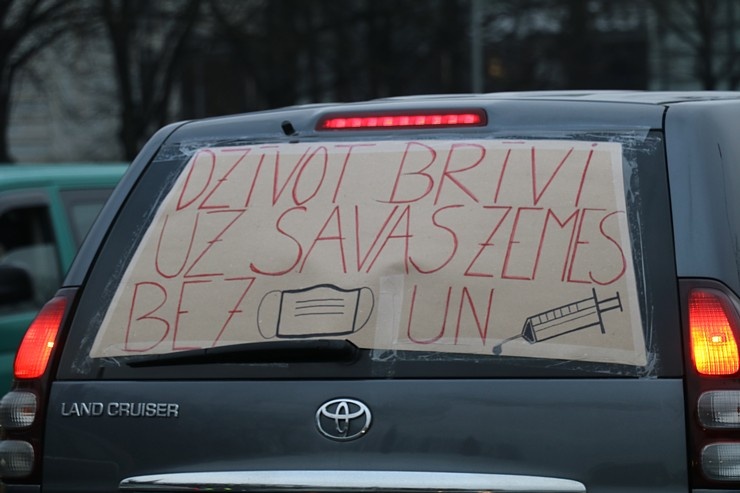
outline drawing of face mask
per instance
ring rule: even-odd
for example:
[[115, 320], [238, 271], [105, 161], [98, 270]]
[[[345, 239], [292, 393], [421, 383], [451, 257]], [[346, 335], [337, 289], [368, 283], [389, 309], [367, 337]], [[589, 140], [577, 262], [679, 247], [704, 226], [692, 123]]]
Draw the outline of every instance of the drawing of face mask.
[[323, 284], [301, 289], [268, 292], [263, 298], [258, 309], [258, 330], [265, 339], [280, 338], [304, 338], [338, 336], [352, 334], [362, 329], [371, 317], [374, 306], [374, 295], [371, 289], [365, 287], [347, 290], [330, 284]]

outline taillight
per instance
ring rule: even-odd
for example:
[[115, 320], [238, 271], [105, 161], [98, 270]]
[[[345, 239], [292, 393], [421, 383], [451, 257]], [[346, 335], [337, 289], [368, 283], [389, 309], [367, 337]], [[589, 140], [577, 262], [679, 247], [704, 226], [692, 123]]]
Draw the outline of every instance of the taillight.
[[731, 481], [736, 482], [740, 476], [740, 443], [713, 443], [703, 448], [701, 455], [702, 468], [704, 473], [709, 479], [717, 481]]
[[467, 127], [484, 126], [486, 122], [486, 114], [481, 108], [471, 110], [446, 110], [400, 113], [396, 112], [383, 114], [353, 114], [331, 115], [322, 118], [317, 125], [317, 130], [343, 130], [366, 129], [392, 129], [438, 127]]
[[719, 391], [707, 391], [701, 394], [698, 400], [698, 415], [699, 421], [704, 428], [711, 429], [740, 429], [740, 390], [723, 390]]
[[56, 339], [59, 328], [66, 309], [67, 301], [65, 297], [55, 297], [44, 306], [28, 329], [17, 352], [14, 364], [14, 375], [16, 379], [36, 379], [45, 373]]
[[740, 358], [737, 342], [740, 335], [740, 301], [727, 287], [718, 282], [699, 280], [683, 280], [680, 285], [684, 306], [686, 353], [686, 396], [689, 431], [689, 447], [693, 489], [737, 489], [740, 485]]
[[3, 480], [27, 477], [33, 472], [35, 457], [33, 446], [29, 442], [20, 440], [2, 440], [0, 443], [0, 476]]
[[733, 315], [730, 302], [722, 292], [708, 289], [691, 289], [689, 297], [689, 317], [691, 354], [696, 370], [702, 375], [731, 375], [736, 373], [740, 367], [740, 360], [736, 341], [730, 319]]
[[41, 477], [41, 463], [44, 427], [45, 403], [48, 399], [49, 385], [52, 363], [55, 359], [54, 349], [60, 337], [60, 330], [76, 293], [76, 289], [63, 289], [43, 307], [29, 327], [17, 351], [14, 366], [14, 380], [13, 389], [0, 400], [0, 428], [2, 428], [2, 438], [0, 442], [0, 478], [4, 483], [23, 484], [37, 484]]
[[11, 391], [0, 400], [0, 426], [5, 430], [15, 430], [28, 428], [34, 423], [38, 408], [38, 399], [35, 393], [27, 391]]

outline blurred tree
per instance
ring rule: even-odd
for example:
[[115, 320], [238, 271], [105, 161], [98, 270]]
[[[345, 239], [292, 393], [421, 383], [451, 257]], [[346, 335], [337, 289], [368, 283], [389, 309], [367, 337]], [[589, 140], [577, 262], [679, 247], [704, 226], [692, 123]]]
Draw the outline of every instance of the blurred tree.
[[486, 90], [609, 89], [644, 89], [647, 83], [647, 41], [645, 5], [641, 0], [493, 0], [484, 4], [484, 38], [486, 42]]
[[40, 52], [69, 32], [85, 17], [82, 13], [80, 2], [75, 0], [0, 0], [0, 163], [12, 162], [8, 147], [8, 130], [13, 82], [19, 71]]
[[268, 107], [277, 107], [292, 104], [296, 101], [296, 91], [301, 81], [297, 78], [298, 56], [306, 48], [303, 42], [309, 12], [307, 8], [314, 2], [296, 2], [249, 0], [244, 1], [222, 0], [208, 0], [209, 10], [214, 20], [214, 28], [211, 34], [219, 38], [220, 42], [227, 47], [232, 55], [226, 57], [233, 67], [239, 65], [243, 68], [242, 75], [249, 78], [256, 90], [255, 97], [258, 101], [252, 101], [249, 109], [260, 109]]
[[563, 7], [562, 23], [558, 38], [561, 44], [560, 58], [564, 66], [565, 86], [570, 89], [644, 89], [647, 84], [647, 53], [646, 10], [641, 0], [566, 0], [561, 2]]
[[568, 0], [563, 2], [562, 27], [558, 35], [562, 53], [567, 55], [561, 57], [564, 70], [566, 86], [573, 89], [591, 88], [592, 75], [594, 56], [596, 32], [594, 34], [593, 17], [589, 11], [589, 0]]
[[179, 0], [151, 2], [147, 0], [101, 0], [94, 4], [111, 46], [115, 63], [115, 76], [119, 93], [120, 115], [119, 137], [127, 160], [133, 159], [144, 142], [155, 130], [169, 122], [171, 117], [169, 113], [175, 79], [187, 54], [186, 49], [200, 12], [201, 0]]
[[[255, 88], [251, 101], [246, 102], [246, 109], [259, 109], [283, 106], [302, 102], [331, 100], [352, 101], [370, 98], [417, 93], [458, 92], [469, 89], [468, 18], [469, 0], [358, 0], [354, 1], [318, 0], [299, 2], [288, 0], [206, 0], [214, 20], [212, 39], [232, 55], [215, 55], [219, 50], [212, 50], [205, 57], [213, 63], [215, 57], [222, 56], [230, 62], [232, 75], [243, 74], [243, 86]], [[206, 88], [201, 88], [205, 95], [210, 91]]]
[[654, 10], [658, 22], [664, 30], [673, 35], [677, 41], [687, 47], [694, 62], [693, 66], [694, 74], [701, 83], [703, 88], [709, 90], [718, 89], [722, 81], [727, 89], [737, 89], [740, 84], [740, 54], [735, 43], [736, 29], [735, 20], [739, 2], [735, 0], [651, 0], [650, 4]]

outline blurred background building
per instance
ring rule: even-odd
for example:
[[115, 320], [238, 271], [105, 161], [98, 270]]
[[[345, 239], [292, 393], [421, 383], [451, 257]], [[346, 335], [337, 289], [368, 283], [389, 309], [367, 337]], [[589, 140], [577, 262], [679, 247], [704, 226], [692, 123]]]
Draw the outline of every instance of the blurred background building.
[[740, 64], [737, 42], [740, 2], [731, 0], [158, 0], [0, 0], [0, 162], [114, 161], [130, 160], [156, 128], [173, 121], [315, 102], [347, 101], [425, 93], [576, 89], [735, 90], [740, 84]]

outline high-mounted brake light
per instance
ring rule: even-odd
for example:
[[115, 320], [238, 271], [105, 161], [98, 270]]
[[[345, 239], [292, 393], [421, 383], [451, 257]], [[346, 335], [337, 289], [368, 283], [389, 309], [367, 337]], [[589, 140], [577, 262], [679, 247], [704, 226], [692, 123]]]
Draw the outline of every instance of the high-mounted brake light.
[[322, 118], [317, 125], [317, 130], [342, 130], [365, 129], [387, 129], [437, 127], [467, 127], [482, 126], [486, 124], [486, 113], [482, 110], [477, 110], [451, 111], [418, 112], [379, 114], [349, 115], [336, 115]]
[[708, 289], [692, 289], [689, 296], [689, 318], [691, 349], [691, 355], [696, 369], [700, 374], [718, 376], [736, 374], [740, 368], [740, 359], [731, 321], [736, 318], [729, 301], [720, 292]]
[[63, 297], [55, 297], [43, 307], [28, 329], [17, 352], [14, 364], [14, 375], [16, 379], [32, 379], [40, 377], [45, 373], [67, 304], [67, 299]]

